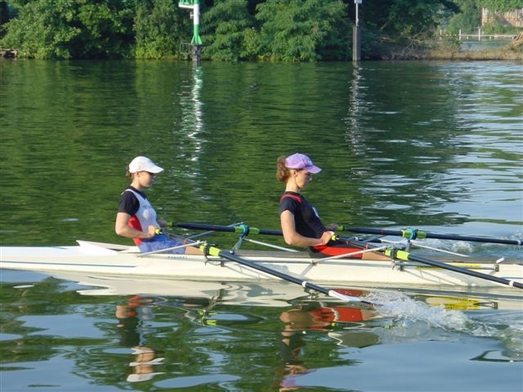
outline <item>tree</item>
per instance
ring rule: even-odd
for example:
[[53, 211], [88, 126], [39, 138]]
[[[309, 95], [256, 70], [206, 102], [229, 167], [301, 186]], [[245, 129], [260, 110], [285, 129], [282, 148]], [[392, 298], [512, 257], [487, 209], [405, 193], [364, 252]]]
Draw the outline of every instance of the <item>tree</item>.
[[523, 0], [476, 0], [478, 7], [486, 8], [490, 11], [495, 12], [507, 12], [512, 11], [523, 8]]
[[406, 59], [415, 57], [429, 45], [438, 31], [438, 27], [448, 20], [452, 14], [459, 12], [459, 7], [451, 0], [373, 0], [373, 7], [362, 7], [362, 16], [364, 27], [363, 33], [362, 50], [365, 58], [399, 58]]
[[346, 8], [341, 0], [269, 0], [257, 6], [256, 18], [261, 24], [259, 53], [260, 57], [273, 60], [292, 61], [316, 61], [321, 59], [319, 52], [327, 38], [336, 31], [337, 27], [344, 24], [344, 19], [346, 15]]
[[66, 45], [80, 34], [80, 30], [70, 23], [74, 19], [73, 16], [76, 12], [72, 3], [66, 0], [59, 0], [54, 2], [54, 7], [50, 5], [51, 0], [38, 0], [40, 1], [29, 2], [21, 6], [17, 18], [11, 19], [6, 25], [7, 32], [5, 36], [2, 40], [2, 45], [18, 49], [20, 53], [26, 56], [45, 59], [50, 58], [71, 58], [72, 56]]
[[363, 7], [362, 11], [364, 20], [367, 26], [391, 37], [398, 36], [402, 39], [412, 37], [418, 37], [421, 35], [432, 34], [445, 18], [451, 14], [459, 12], [459, 7], [451, 0], [375, 0], [372, 7]]
[[76, 0], [78, 7], [77, 13], [78, 18], [74, 25], [82, 32], [71, 43], [70, 49], [74, 58], [126, 58], [131, 57], [131, 50], [135, 41], [132, 28], [135, 11], [132, 2], [127, 2], [119, 0]]
[[6, 1], [0, 1], [0, 27], [7, 22], [9, 18], [8, 11], [8, 5]]
[[93, 58], [115, 58], [128, 57], [130, 48], [133, 42], [132, 31], [132, 16], [134, 12], [127, 2], [116, 0], [37, 0], [13, 2], [13, 5], [18, 7], [19, 15], [5, 24], [7, 33], [0, 43], [8, 47], [16, 48], [23, 56], [44, 59]]
[[[178, 8], [176, 0], [12, 0], [8, 2], [0, 0], [0, 45], [18, 50], [20, 56], [60, 59], [77, 58], [163, 58], [176, 56], [179, 43], [190, 36], [192, 23], [187, 12]], [[345, 60], [350, 57], [355, 0], [200, 0], [204, 58], [228, 61], [251, 60], [298, 61]], [[449, 22], [449, 29], [472, 28], [479, 26], [480, 8], [486, 7], [493, 12], [504, 12], [523, 7], [523, 0], [365, 0], [358, 12], [362, 28], [362, 58], [411, 58], [428, 44], [441, 27]], [[457, 19], [450, 18], [461, 10]], [[390, 56], [394, 51], [402, 56]]]
[[254, 59], [256, 55], [256, 45], [257, 35], [254, 29], [254, 20], [248, 12], [247, 4], [247, 0], [226, 0], [217, 4], [204, 13], [202, 20], [204, 28], [203, 42], [205, 43], [205, 56], [216, 60], [229, 61], [234, 61], [246, 59]]
[[152, 58], [157, 59], [175, 56], [181, 39], [181, 29], [183, 26], [177, 5], [171, 0], [154, 0], [148, 1], [136, 0], [136, 14], [133, 29], [135, 33], [136, 46], [134, 52], [136, 58]]
[[451, 34], [457, 34], [461, 30], [465, 32], [471, 32], [476, 30], [481, 23], [481, 12], [477, 5], [477, 0], [455, 0], [460, 8], [460, 12], [451, 18], [447, 26], [447, 32]]

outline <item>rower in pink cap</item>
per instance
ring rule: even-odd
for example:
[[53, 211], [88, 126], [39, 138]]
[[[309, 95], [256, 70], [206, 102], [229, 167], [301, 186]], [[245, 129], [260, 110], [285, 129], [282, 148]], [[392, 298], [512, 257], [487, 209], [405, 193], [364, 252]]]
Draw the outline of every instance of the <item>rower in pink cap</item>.
[[[361, 249], [355, 248], [343, 240], [335, 239], [334, 232], [325, 226], [320, 219], [316, 210], [303, 196], [300, 192], [311, 182], [312, 175], [320, 172], [322, 168], [316, 167], [308, 156], [300, 153], [296, 153], [287, 157], [282, 156], [277, 159], [277, 180], [285, 184], [285, 191], [280, 199], [279, 209], [281, 226], [285, 242], [289, 245], [306, 248], [313, 257], [327, 257], [347, 254], [346, 257], [369, 259], [389, 259], [385, 256], [372, 252], [360, 253], [350, 256], [348, 254], [361, 251]], [[338, 225], [330, 225], [330, 228], [335, 229]]]

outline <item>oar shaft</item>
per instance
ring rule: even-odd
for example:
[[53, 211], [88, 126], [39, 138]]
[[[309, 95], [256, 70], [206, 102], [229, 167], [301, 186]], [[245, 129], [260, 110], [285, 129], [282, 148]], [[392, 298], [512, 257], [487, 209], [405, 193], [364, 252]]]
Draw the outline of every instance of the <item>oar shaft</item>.
[[[345, 231], [362, 234], [367, 234], [386, 235], [403, 237], [411, 240], [428, 238], [448, 240], [456, 240], [473, 242], [490, 243], [522, 246], [522, 240], [514, 240], [484, 237], [474, 236], [467, 236], [451, 234], [444, 234], [432, 233], [410, 228], [399, 230], [382, 229], [361, 227], [351, 227], [339, 225], [337, 231]], [[283, 236], [282, 231], [278, 230], [262, 229], [242, 224], [231, 226], [212, 225], [208, 224], [190, 223], [173, 223], [168, 226], [197, 230], [206, 230], [220, 232], [231, 232], [246, 236], [250, 234], [257, 234]]]
[[405, 251], [389, 249], [385, 251], [386, 256], [394, 257], [401, 260], [405, 260], [418, 262], [464, 274], [475, 277], [488, 280], [502, 284], [518, 288], [523, 289], [523, 284], [515, 281], [486, 274], [442, 262], [437, 261], [419, 256], [415, 256]]
[[170, 222], [169, 221], [168, 226], [175, 227], [197, 230], [209, 230], [214, 231], [231, 232], [235, 232], [237, 227], [238, 226], [221, 226], [204, 224], [192, 223], [178, 223]]
[[412, 240], [417, 239], [431, 238], [435, 239], [456, 240], [475, 242], [490, 243], [513, 245], [522, 245], [521, 240], [513, 240], [493, 238], [486, 237], [468, 236], [449, 234], [442, 234], [426, 232], [421, 230], [415, 229], [392, 230], [358, 227], [339, 226], [338, 230], [364, 234], [372, 234], [396, 236], [407, 238]]
[[226, 259], [259, 271], [299, 285], [304, 288], [314, 290], [329, 296], [349, 301], [355, 301], [372, 305], [372, 303], [363, 300], [357, 297], [348, 296], [326, 288], [319, 286], [315, 284], [291, 275], [289, 275], [268, 267], [258, 262], [254, 262], [250, 260], [241, 257], [229, 252], [221, 250], [215, 247], [211, 247], [201, 246], [200, 249], [212, 256], [219, 257]]
[[[413, 255], [409, 252], [401, 250], [388, 248], [384, 250], [376, 249], [376, 251], [380, 252], [392, 258], [407, 261], [412, 261], [437, 267], [455, 272], [464, 274], [475, 277], [518, 288], [523, 289], [523, 284], [509, 279], [493, 276], [453, 265], [419, 256]], [[360, 241], [348, 239], [348, 241], [356, 246], [364, 248], [368, 248], [368, 244]]]
[[233, 232], [241, 235], [256, 234], [261, 234], [281, 236], [282, 232], [278, 230], [261, 229], [249, 226], [244, 224], [240, 224], [233, 226], [225, 226], [204, 224], [192, 223], [172, 223], [167, 224], [172, 227], [177, 227], [196, 230], [206, 230], [220, 232]]

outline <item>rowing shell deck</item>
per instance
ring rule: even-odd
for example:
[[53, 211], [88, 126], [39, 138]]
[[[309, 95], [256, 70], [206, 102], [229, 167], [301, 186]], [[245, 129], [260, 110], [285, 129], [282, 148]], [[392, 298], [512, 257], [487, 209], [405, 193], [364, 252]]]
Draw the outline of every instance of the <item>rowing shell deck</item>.
[[[48, 247], [0, 247], [0, 268], [46, 272], [64, 271], [113, 276], [159, 277], [166, 278], [217, 281], [238, 281], [247, 282], [278, 279], [275, 277], [232, 261], [212, 257], [166, 254], [141, 255], [135, 247], [84, 241], [78, 241], [78, 246]], [[473, 287], [500, 286], [495, 282], [413, 262], [399, 261], [379, 261], [355, 259], [333, 259], [325, 260], [313, 258], [302, 252], [268, 251], [238, 251], [238, 256], [261, 264], [273, 270], [319, 284], [338, 285], [356, 284], [377, 285], [427, 285]], [[523, 283], [523, 265], [513, 262], [490, 263], [484, 262], [472, 262], [460, 263], [456, 262], [451, 264], [478, 271], [485, 274]]]

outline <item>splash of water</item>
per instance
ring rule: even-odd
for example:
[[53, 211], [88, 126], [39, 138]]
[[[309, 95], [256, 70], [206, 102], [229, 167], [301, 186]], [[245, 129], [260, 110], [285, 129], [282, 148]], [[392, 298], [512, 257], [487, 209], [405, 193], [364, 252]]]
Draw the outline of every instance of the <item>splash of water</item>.
[[424, 322], [427, 326], [437, 328], [457, 330], [462, 330], [466, 328], [470, 320], [463, 312], [459, 311], [445, 309], [442, 305], [438, 306], [431, 306], [424, 302], [412, 298], [402, 293], [382, 293], [373, 293], [368, 296], [369, 301], [377, 304], [377, 308], [380, 315], [393, 320], [396, 324], [401, 323], [405, 325], [417, 322]]
[[422, 301], [414, 299], [405, 294], [398, 292], [375, 292], [368, 295], [365, 299], [376, 304], [377, 310], [380, 316], [387, 320], [385, 327], [388, 341], [401, 339], [402, 343], [406, 340], [418, 340], [424, 336], [433, 339], [456, 339], [463, 333], [476, 337], [488, 337], [500, 339], [503, 343], [512, 358], [523, 358], [523, 313], [516, 311], [494, 311], [482, 312], [474, 311], [465, 313], [463, 310], [447, 309], [442, 305], [432, 306]]

